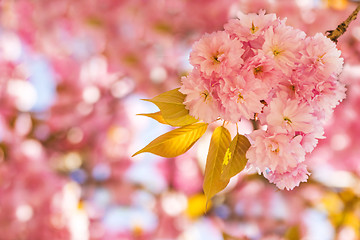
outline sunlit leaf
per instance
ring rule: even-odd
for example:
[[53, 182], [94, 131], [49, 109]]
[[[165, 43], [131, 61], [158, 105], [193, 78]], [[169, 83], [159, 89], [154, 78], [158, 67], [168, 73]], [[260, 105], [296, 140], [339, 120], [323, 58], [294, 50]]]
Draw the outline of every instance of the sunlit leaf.
[[251, 145], [249, 141], [245, 136], [238, 134], [237, 134], [232, 141], [231, 140], [230, 146], [227, 150], [223, 161], [222, 168], [221, 178], [224, 180], [227, 180], [234, 176], [244, 169], [247, 163], [246, 153], [250, 146]]
[[184, 153], [190, 149], [193, 145], [205, 132], [207, 128], [208, 124], [204, 123], [197, 123], [195, 124], [189, 125], [176, 129], [175, 129], [160, 136], [151, 142], [146, 146], [142, 149], [134, 154], [133, 156], [137, 155], [144, 152], [149, 152], [160, 156], [169, 158], [178, 156]]
[[164, 119], [169, 125], [174, 126], [183, 126], [191, 124], [197, 122], [198, 120], [191, 116], [183, 103], [186, 96], [180, 92], [179, 93], [179, 88], [163, 93], [151, 99], [145, 100], [155, 104], [159, 108]]
[[159, 112], [144, 114], [136, 114], [139, 115], [149, 117], [159, 122], [160, 123], [165, 124], [169, 125], [168, 124], [164, 119], [160, 111]]
[[221, 180], [221, 173], [223, 161], [226, 151], [230, 144], [231, 138], [230, 134], [228, 130], [222, 126], [216, 128], [212, 135], [206, 164], [205, 171], [204, 181], [203, 186], [204, 192], [207, 198], [207, 199], [211, 199], [214, 195], [226, 187], [229, 181], [230, 180]]

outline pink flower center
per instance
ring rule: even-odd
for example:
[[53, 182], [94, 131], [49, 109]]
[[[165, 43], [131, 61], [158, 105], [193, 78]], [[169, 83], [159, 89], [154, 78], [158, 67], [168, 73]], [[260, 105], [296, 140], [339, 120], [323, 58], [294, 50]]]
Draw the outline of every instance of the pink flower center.
[[280, 153], [279, 152], [279, 147], [277, 147], [279, 146], [275, 147], [271, 144], [269, 144], [268, 147], [269, 150], [270, 148], [270, 151], [276, 154]]
[[294, 85], [290, 85], [290, 90], [294, 92], [295, 92], [295, 86]]
[[221, 63], [220, 56], [221, 58], [222, 53], [217, 52], [212, 56], [213, 62], [214, 64], [218, 64]]
[[254, 68], [254, 75], [256, 75], [262, 72], [263, 68], [262, 66], [257, 66], [259, 67]]
[[274, 46], [272, 50], [274, 56], [277, 56], [283, 52], [284, 51], [280, 50], [277, 46]]

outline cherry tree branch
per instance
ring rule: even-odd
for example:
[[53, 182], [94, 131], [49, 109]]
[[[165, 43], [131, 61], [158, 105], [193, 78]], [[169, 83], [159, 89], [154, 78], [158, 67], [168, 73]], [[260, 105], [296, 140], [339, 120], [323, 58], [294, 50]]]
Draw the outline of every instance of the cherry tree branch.
[[341, 35], [345, 33], [350, 23], [356, 19], [357, 17], [357, 15], [360, 10], [360, 3], [357, 7], [347, 19], [339, 25], [338, 26], [335, 30], [331, 30], [326, 32], [327, 33], [327, 37], [331, 39], [333, 42], [337, 43], [338, 39]]

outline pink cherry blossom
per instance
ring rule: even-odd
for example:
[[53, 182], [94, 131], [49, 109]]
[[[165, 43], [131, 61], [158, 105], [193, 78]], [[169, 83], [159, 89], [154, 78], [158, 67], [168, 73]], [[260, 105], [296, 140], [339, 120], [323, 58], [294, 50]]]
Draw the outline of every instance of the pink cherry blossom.
[[295, 167], [283, 173], [278, 173], [275, 171], [270, 171], [264, 175], [269, 181], [270, 182], [276, 184], [276, 185], [279, 189], [284, 190], [282, 189], [292, 190], [294, 187], [299, 186], [300, 182], [306, 182], [310, 173], [307, 171], [307, 167], [304, 163], [300, 163]]
[[245, 51], [242, 47], [242, 43], [238, 40], [234, 39], [232, 40], [226, 32], [222, 31], [210, 34], [206, 34], [198, 41], [193, 45], [193, 50], [190, 55], [190, 63], [194, 66], [199, 68], [201, 72], [203, 72], [209, 76], [213, 73], [224, 75], [229, 74], [233, 69], [236, 70], [240, 68], [243, 62], [242, 55]]
[[336, 47], [335, 43], [320, 33], [318, 33], [312, 37], [306, 38], [305, 43], [305, 47], [303, 50], [301, 62], [304, 67], [302, 70], [305, 73], [312, 73], [315, 77], [320, 74], [321, 76], [326, 78], [332, 74], [336, 74], [337, 75], [341, 72], [344, 60], [340, 57], [341, 53]]
[[282, 70], [282, 71], [288, 75], [291, 73], [296, 64], [297, 60], [300, 56], [299, 51], [303, 46], [302, 44], [305, 38], [305, 33], [299, 30], [293, 28], [289, 26], [286, 26], [283, 21], [281, 24], [275, 27], [271, 26], [265, 31], [264, 35], [265, 41], [262, 47], [262, 51], [267, 55], [274, 59], [276, 63]]
[[292, 135], [280, 133], [271, 134], [263, 130], [256, 130], [249, 135], [249, 136], [253, 142], [246, 154], [246, 156], [248, 159], [248, 163], [263, 173], [267, 169], [281, 173], [285, 173], [288, 169], [293, 168], [305, 160], [305, 152], [300, 143], [301, 143], [302, 138], [300, 135], [293, 137]]
[[[266, 14], [262, 11], [257, 14], [239, 14], [237, 19], [232, 19], [224, 26], [225, 30], [205, 35], [194, 44], [190, 57], [190, 63], [195, 67], [184, 80], [180, 91], [187, 95], [184, 103], [192, 116], [209, 123], [217, 119], [236, 123], [242, 120], [260, 120], [260, 128], [265, 130], [255, 130], [249, 136], [253, 143], [246, 154], [249, 160], [249, 165], [257, 169], [261, 172], [269, 171], [285, 178], [291, 173], [294, 178], [299, 177], [300, 181], [306, 180], [302, 170], [298, 171], [296, 167], [305, 160], [305, 154], [312, 152], [319, 140], [323, 138], [323, 125], [330, 116], [334, 108], [345, 98], [345, 86], [338, 81], [338, 76], [342, 69], [343, 61], [334, 43], [321, 34], [317, 34], [313, 37], [309, 37], [302, 31], [287, 25], [285, 20], [278, 18], [273, 14]], [[293, 188], [298, 182], [290, 184], [287, 188]]]
[[338, 81], [336, 77], [333, 75], [321, 82], [317, 83], [315, 89], [313, 90], [316, 94], [313, 99], [314, 103], [315, 114], [317, 115], [319, 120], [326, 121], [330, 118], [332, 113], [334, 109], [339, 103], [345, 99], [346, 95], [346, 88], [344, 84]]
[[225, 30], [232, 36], [242, 41], [246, 41], [253, 40], [262, 35], [263, 35], [264, 30], [275, 23], [277, 19], [275, 14], [265, 14], [265, 10], [261, 10], [258, 14], [253, 13], [245, 14], [241, 12], [238, 13], [237, 16], [238, 19], [231, 19], [228, 23], [224, 25]]
[[275, 98], [271, 101], [268, 107], [264, 109], [264, 114], [260, 115], [260, 118], [265, 120], [263, 122], [269, 125], [269, 130], [277, 132], [290, 133], [301, 132], [305, 133], [309, 133], [313, 131], [313, 126], [316, 119], [312, 114], [312, 108], [305, 103], [301, 103], [297, 100], [288, 98], [286, 94]]
[[280, 69], [278, 69], [274, 59], [268, 56], [263, 54], [262, 52], [258, 52], [258, 54], [248, 59], [248, 61], [244, 63], [244, 69], [245, 69], [254, 75], [254, 77], [261, 80], [263, 85], [268, 89], [270, 89], [277, 85], [278, 83], [284, 79], [283, 73], [282, 73]]
[[[223, 110], [235, 104], [220, 101], [220, 81], [246, 80], [245, 87], [253, 92], [265, 88], [268, 92], [259, 114], [262, 121], [259, 127], [269, 134], [281, 134], [265, 122], [272, 101], [278, 99], [280, 91], [287, 92], [289, 100], [308, 105], [315, 119], [312, 132], [294, 132], [291, 137], [301, 136], [300, 144], [306, 153], [307, 164], [314, 173], [316, 168], [342, 170], [339, 176], [350, 175], [358, 182], [360, 174], [359, 159], [360, 150], [359, 65], [360, 61], [359, 20], [353, 21], [336, 46], [323, 35], [315, 33], [333, 29], [355, 8], [355, 1], [320, 1], [209, 0], [175, 1], [141, 0], [51, 0], [5, 0], [0, 3], [0, 228], [0, 239], [90, 239], [95, 240], [118, 239], [193, 239], [200, 235], [206, 239], [205, 233], [213, 234], [213, 229], [239, 239], [283, 238], [294, 226], [301, 239], [318, 239], [309, 235], [313, 223], [307, 212], [315, 210], [329, 195], [339, 202], [343, 192], [358, 197], [356, 186], [334, 188], [327, 182], [318, 182], [315, 176], [311, 184], [305, 184], [291, 192], [279, 191], [259, 177], [244, 170], [239, 176], [240, 181], [220, 194], [226, 201], [214, 201], [208, 214], [191, 219], [179, 206], [192, 208], [191, 197], [201, 195], [202, 173], [198, 163], [201, 147], [173, 160], [142, 156], [134, 162], [128, 155], [135, 150], [131, 146], [143, 141], [149, 130], [143, 126], [155, 123], [134, 114], [146, 111], [143, 106], [139, 109], [139, 98], [154, 96], [163, 91], [179, 87], [179, 77], [189, 70], [187, 53], [193, 43], [204, 34], [225, 29], [230, 39], [241, 41], [242, 63], [233, 65], [227, 60], [225, 65], [209, 75], [202, 72], [203, 88], [209, 90], [219, 106], [214, 108], [204, 105], [214, 116], [201, 115], [212, 120], [217, 116], [227, 121], [232, 118], [232, 112]], [[34, 57], [43, 59], [54, 78], [54, 98], [48, 109], [25, 111], [19, 107], [17, 99], [28, 93], [9, 86], [15, 81], [34, 86], [35, 76], [32, 63]], [[260, 9], [288, 18], [286, 25], [303, 30], [310, 36], [301, 41], [297, 57], [287, 64], [280, 65], [274, 57], [264, 53], [265, 31], [280, 24], [281, 19]], [[282, 173], [266, 169], [262, 174], [281, 189], [289, 189], [307, 178], [305, 161]], [[130, 167], [141, 175], [166, 179], [162, 192], [154, 193], [142, 183], [134, 183], [123, 177]], [[344, 224], [331, 228], [326, 238], [356, 239], [357, 234], [343, 234]], [[150, 229], [142, 225], [143, 208], [157, 216]], [[112, 172], [108, 180], [98, 181], [95, 173], [99, 164]], [[79, 171], [83, 182], [76, 185], [80, 199], [69, 201], [76, 193], [63, 191], [79, 179]], [[359, 218], [359, 212], [344, 202], [338, 213], [348, 212]], [[341, 68], [338, 48], [349, 71], [337, 78]], [[81, 166], [73, 171], [67, 169], [80, 159], [66, 159], [67, 155], [81, 157]], [[321, 208], [322, 220], [327, 222], [335, 211]], [[156, 161], [156, 174], [140, 170]], [[124, 212], [139, 207], [136, 218], [129, 218]], [[83, 211], [88, 225], [72, 216]], [[167, 205], [177, 210], [178, 215], [171, 215], [163, 209]], [[45, 95], [46, 86], [41, 84], [41, 91], [37, 92], [38, 101]], [[331, 5], [345, 3], [346, 8], [334, 9]], [[238, 10], [242, 11], [235, 20], [227, 20]], [[252, 94], [253, 105], [258, 106], [259, 97]], [[149, 129], [161, 134], [161, 126]], [[311, 153], [324, 134], [324, 123], [326, 136]], [[347, 100], [337, 106], [345, 96], [345, 83]], [[250, 86], [252, 81], [261, 88]], [[193, 71], [200, 71], [197, 65]]]
[[219, 98], [224, 108], [224, 112], [222, 116], [225, 120], [231, 121], [235, 123], [239, 121], [243, 118], [246, 119], [250, 119], [254, 118], [254, 113], [260, 113], [262, 109], [263, 105], [260, 101], [267, 97], [267, 89], [263, 88], [260, 80], [256, 79], [249, 74], [243, 77], [244, 76], [239, 75], [235, 77], [222, 79], [219, 86]]
[[199, 71], [193, 71], [186, 77], [182, 78], [182, 85], [179, 91], [186, 95], [184, 103], [189, 111], [190, 115], [194, 116], [195, 118], [200, 119], [206, 122], [211, 123], [219, 117], [220, 111], [221, 106], [216, 94], [214, 87], [213, 87], [217, 82], [212, 83], [210, 79], [205, 78]]
[[324, 129], [323, 124], [319, 121], [314, 121], [313, 124], [314, 122], [313, 130], [309, 133], [305, 134], [304, 132], [296, 132], [295, 134], [297, 135], [301, 135], [302, 137], [301, 144], [305, 151], [305, 152], [310, 153], [312, 152], [317, 145], [318, 144], [318, 140], [323, 139], [325, 138], [324, 133]]

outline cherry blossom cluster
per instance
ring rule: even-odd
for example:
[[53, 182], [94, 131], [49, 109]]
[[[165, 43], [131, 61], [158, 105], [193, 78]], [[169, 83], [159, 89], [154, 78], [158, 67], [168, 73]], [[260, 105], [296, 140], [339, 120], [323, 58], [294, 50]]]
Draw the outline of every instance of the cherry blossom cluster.
[[182, 78], [181, 92], [186, 95], [184, 103], [192, 116], [209, 123], [219, 119], [234, 123], [244, 120], [259, 120], [260, 128], [255, 130], [249, 135], [252, 145], [247, 152], [248, 165], [258, 170], [271, 182], [275, 183], [280, 189], [292, 189], [308, 179], [307, 167], [304, 162], [306, 153], [312, 152], [319, 139], [323, 138], [323, 124], [330, 117], [333, 110], [345, 97], [345, 86], [337, 80], [343, 66], [343, 59], [340, 57], [341, 53], [333, 42], [320, 32], [310, 38], [302, 31], [286, 25], [286, 19], [278, 19], [275, 14], [266, 14], [261, 10], [258, 14], [239, 14], [237, 19], [232, 19], [224, 26], [224, 30], [205, 35], [193, 45], [190, 59], [193, 69], [188, 76]]

